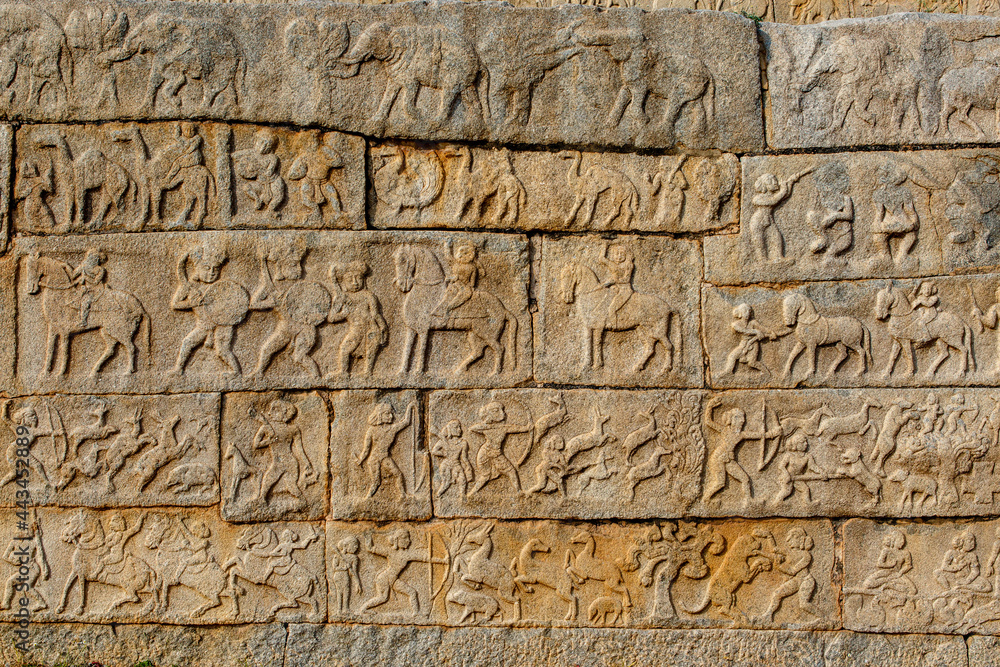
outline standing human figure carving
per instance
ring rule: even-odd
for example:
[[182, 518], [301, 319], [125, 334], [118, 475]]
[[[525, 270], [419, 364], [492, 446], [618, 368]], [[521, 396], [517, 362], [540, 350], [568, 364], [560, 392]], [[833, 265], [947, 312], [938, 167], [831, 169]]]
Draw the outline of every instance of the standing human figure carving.
[[[388, 477], [395, 479], [401, 500], [411, 495], [415, 489], [408, 489], [405, 476], [393, 456], [392, 451], [400, 434], [412, 425], [416, 409], [416, 403], [407, 406], [405, 419], [397, 420], [391, 405], [387, 403], [380, 403], [368, 417], [369, 428], [364, 437], [361, 453], [355, 458], [359, 467], [366, 465], [370, 484], [366, 498], [374, 497]], [[416, 487], [417, 480], [413, 479]]]
[[433, 557], [425, 550], [418, 550], [412, 543], [411, 535], [407, 529], [401, 528], [390, 534], [387, 539], [388, 547], [382, 547], [375, 544], [372, 536], [368, 535], [366, 550], [371, 554], [381, 557], [386, 561], [385, 567], [374, 576], [375, 592], [361, 607], [360, 613], [365, 613], [388, 602], [392, 592], [408, 598], [413, 615], [420, 616], [426, 615], [422, 609], [418, 590], [401, 579], [412, 563], [423, 563], [449, 565], [447, 560]]
[[284, 203], [286, 196], [286, 184], [280, 173], [280, 159], [275, 153], [278, 143], [278, 137], [269, 130], [260, 130], [256, 133], [252, 148], [234, 152], [232, 156], [235, 174], [244, 180], [243, 191], [250, 199], [256, 211], [265, 211], [272, 216], [276, 216]]
[[730, 478], [741, 484], [744, 501], [754, 499], [751, 479], [737, 459], [738, 450], [745, 441], [777, 438], [783, 433], [779, 424], [769, 431], [764, 424], [760, 429], [752, 430], [746, 427], [746, 414], [741, 408], [732, 408], [725, 413], [722, 422], [716, 421], [713, 413], [722, 402], [722, 397], [716, 396], [709, 401], [705, 409], [704, 423], [711, 430], [718, 434], [719, 440], [710, 457], [702, 499], [707, 502], [726, 488]]
[[296, 507], [303, 507], [305, 502], [303, 497], [307, 488], [318, 481], [318, 475], [305, 450], [303, 434], [299, 426], [293, 423], [298, 415], [298, 409], [292, 402], [282, 399], [271, 400], [265, 415], [252, 406], [248, 410], [248, 415], [260, 423], [253, 439], [253, 451], [266, 451], [268, 459], [267, 467], [261, 478], [260, 486], [254, 502], [267, 503], [278, 493], [285, 493], [291, 496]]
[[338, 353], [337, 373], [346, 374], [350, 372], [352, 361], [360, 357], [364, 359], [363, 373], [367, 375], [372, 375], [379, 350], [389, 341], [389, 328], [382, 313], [380, 300], [366, 287], [366, 277], [371, 270], [366, 263], [358, 261], [343, 265], [330, 265], [330, 275], [334, 289], [333, 303], [327, 320], [332, 323], [345, 322], [348, 328], [341, 341]]
[[757, 178], [754, 184], [754, 195], [750, 198], [753, 208], [749, 223], [750, 238], [755, 258], [761, 262], [785, 262], [785, 244], [783, 235], [774, 218], [775, 209], [789, 197], [796, 182], [814, 170], [811, 168], [800, 172], [782, 181], [774, 173], [764, 173]]
[[327, 132], [322, 138], [319, 130], [307, 130], [300, 135], [300, 148], [288, 171], [287, 176], [290, 181], [299, 181], [300, 224], [311, 227], [319, 227], [330, 226], [343, 212], [341, 197], [333, 179], [333, 171], [344, 168], [345, 161], [335, 147], [336, 135]]
[[529, 422], [522, 424], [512, 424], [508, 422], [504, 405], [497, 401], [492, 401], [480, 409], [479, 414], [480, 421], [470, 427], [470, 431], [483, 437], [485, 441], [479, 448], [476, 458], [476, 482], [471, 491], [470, 496], [485, 487], [488, 483], [502, 475], [506, 476], [515, 490], [519, 493], [523, 491], [518, 471], [518, 466], [511, 461], [504, 449], [507, 438], [512, 435], [531, 432], [534, 426]]
[[[241, 365], [232, 349], [235, 327], [244, 321], [249, 312], [249, 298], [244, 288], [236, 283], [226, 280], [219, 280], [222, 268], [229, 259], [225, 250], [207, 243], [192, 252], [182, 254], [177, 264], [176, 271], [178, 285], [171, 300], [170, 307], [177, 311], [192, 311], [195, 317], [195, 326], [182, 340], [172, 373], [182, 374], [190, 358], [199, 347], [213, 349], [218, 359], [228, 366], [230, 373], [237, 375], [242, 373]], [[189, 262], [192, 269], [188, 273]]]

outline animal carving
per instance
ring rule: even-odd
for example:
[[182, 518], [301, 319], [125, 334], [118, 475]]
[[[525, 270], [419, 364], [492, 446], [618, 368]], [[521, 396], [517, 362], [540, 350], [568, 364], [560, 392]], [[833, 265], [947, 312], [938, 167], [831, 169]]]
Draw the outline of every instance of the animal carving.
[[[425, 87], [440, 91], [440, 102], [432, 120], [433, 126], [441, 126], [451, 118], [457, 101], [461, 99], [473, 119], [482, 120], [483, 110], [477, 86], [481, 65], [474, 46], [458, 33], [442, 26], [392, 26], [382, 21], [370, 25], [356, 37], [348, 52], [340, 58], [338, 62], [349, 65], [359, 64], [372, 60], [382, 63], [386, 76], [386, 84], [379, 106], [371, 120], [378, 133], [382, 132], [400, 95], [406, 116], [411, 120], [421, 119], [416, 104], [421, 88]], [[349, 70], [345, 75], [353, 75]]]
[[576, 620], [578, 612], [578, 599], [573, 590], [574, 584], [568, 571], [574, 555], [568, 549], [561, 564], [554, 560], [536, 558], [535, 553], [551, 553], [551, 548], [536, 538], [532, 538], [522, 548], [517, 558], [512, 561], [511, 568], [515, 573], [515, 581], [519, 589], [524, 593], [535, 593], [535, 586], [541, 586], [550, 589], [569, 605], [565, 620], [570, 621]]
[[375, 148], [372, 152], [372, 159], [374, 163], [374, 190], [378, 199], [390, 207], [389, 215], [393, 218], [398, 217], [404, 209], [413, 209], [418, 212], [438, 199], [444, 187], [445, 173], [440, 159], [435, 151], [419, 151], [397, 145]]
[[983, 128], [969, 115], [973, 109], [994, 111], [994, 131], [1000, 133], [1000, 71], [1000, 67], [987, 65], [976, 65], [949, 70], [941, 78], [939, 84], [941, 96], [941, 108], [938, 133], [944, 135], [952, 135], [950, 122], [953, 116], [962, 125], [973, 132], [979, 140], [984, 141], [988, 138]]
[[608, 214], [595, 226], [600, 229], [609, 229], [616, 219], [620, 219], [619, 228], [629, 229], [638, 207], [638, 192], [633, 182], [621, 172], [601, 165], [591, 165], [581, 174], [582, 153], [578, 151], [561, 151], [558, 156], [571, 162], [567, 175], [567, 183], [574, 196], [574, 203], [564, 222], [568, 227], [572, 227], [579, 216], [581, 227], [589, 228], [593, 222], [599, 202], [603, 202]]
[[621, 569], [613, 563], [601, 558], [596, 558], [596, 540], [588, 531], [581, 530], [572, 536], [570, 540], [571, 544], [581, 544], [584, 548], [580, 553], [575, 555], [567, 569], [576, 584], [582, 585], [588, 580], [600, 581], [609, 591], [620, 594], [623, 608], [628, 610], [632, 605], [631, 597], [625, 584]]
[[861, 321], [850, 316], [830, 317], [821, 315], [808, 297], [800, 294], [790, 294], [783, 300], [783, 316], [786, 329], [778, 335], [794, 334], [796, 340], [785, 364], [784, 377], [790, 379], [794, 363], [802, 353], [806, 353], [807, 369], [806, 378], [815, 375], [819, 348], [832, 345], [836, 347], [838, 355], [830, 365], [827, 376], [831, 377], [848, 357], [849, 351], [856, 352], [859, 361], [857, 375], [865, 373], [872, 360], [870, 333]]
[[762, 529], [754, 529], [751, 534], [743, 535], [736, 539], [716, 571], [710, 576], [705, 598], [693, 607], [684, 610], [692, 614], [702, 613], [711, 603], [722, 615], [734, 620], [741, 619], [745, 621], [747, 617], [737, 606], [737, 592], [743, 585], [751, 583], [760, 573], [770, 571], [776, 563], [781, 563], [781, 556], [777, 552], [773, 536], [769, 531]]
[[46, 13], [26, 3], [11, 3], [0, 6], [0, 98], [8, 107], [17, 100], [19, 73], [22, 81], [27, 78], [27, 104], [38, 106], [42, 105], [43, 94], [50, 94], [55, 104], [64, 105], [68, 102], [68, 84], [72, 82], [72, 66], [71, 55], [65, 35], [58, 22]]

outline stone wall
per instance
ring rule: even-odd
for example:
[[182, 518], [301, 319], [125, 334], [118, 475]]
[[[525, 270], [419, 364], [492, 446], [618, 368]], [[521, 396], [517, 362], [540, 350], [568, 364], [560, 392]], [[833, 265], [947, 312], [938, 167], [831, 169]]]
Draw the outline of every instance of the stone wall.
[[[308, 665], [996, 665], [1000, 625], [1000, 150], [1000, 19], [911, 14], [816, 25], [757, 24], [735, 13], [583, 7], [519, 8], [493, 3], [407, 4], [75, 2], [0, 4], [0, 280], [0, 408], [6, 457], [0, 457], [0, 660], [3, 664]], [[31, 651], [14, 649], [19, 609], [30, 610]]]

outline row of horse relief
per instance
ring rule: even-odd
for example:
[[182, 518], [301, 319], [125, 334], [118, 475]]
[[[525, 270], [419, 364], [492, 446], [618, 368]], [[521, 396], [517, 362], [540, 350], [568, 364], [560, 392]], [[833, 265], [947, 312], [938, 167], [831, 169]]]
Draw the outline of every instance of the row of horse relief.
[[[424, 519], [435, 516], [593, 518], [696, 516], [886, 516], [989, 515], [997, 512], [1000, 407], [993, 391], [872, 390], [857, 398], [827, 391], [751, 392], [704, 395], [698, 391], [501, 390], [432, 392], [426, 416], [415, 392], [225, 393], [221, 433], [217, 395], [30, 398], [3, 401], [4, 425], [28, 428], [32, 445], [29, 488], [36, 502], [58, 506], [221, 506], [222, 516], [231, 521], [346, 519]], [[0, 502], [13, 506], [16, 488], [14, 444], [0, 467]]]
[[[17, 337], [45, 342], [20, 348], [17, 361], [21, 384], [40, 387], [63, 381], [62, 391], [125, 382], [148, 388], [177, 385], [199, 390], [264, 388], [270, 377], [282, 377], [295, 386], [379, 386], [387, 380], [448, 378], [467, 386], [529, 375], [531, 363], [531, 322], [527, 308], [527, 239], [520, 236], [414, 233], [407, 239], [381, 232], [327, 232], [317, 237], [213, 232], [198, 243], [191, 236], [127, 235], [96, 243], [82, 237], [24, 238], [19, 253]], [[695, 244], [687, 240], [571, 237], [541, 239], [538, 334], [535, 338], [536, 376], [546, 381], [589, 383], [596, 378], [614, 384], [702, 386], [698, 310], [713, 385], [735, 387], [815, 385], [854, 386], [965, 384], [995, 379], [1000, 362], [995, 285], [985, 276], [811, 284], [794, 288], [699, 286], [696, 274], [700, 261]], [[154, 263], [148, 241], [163, 249], [167, 257]]]

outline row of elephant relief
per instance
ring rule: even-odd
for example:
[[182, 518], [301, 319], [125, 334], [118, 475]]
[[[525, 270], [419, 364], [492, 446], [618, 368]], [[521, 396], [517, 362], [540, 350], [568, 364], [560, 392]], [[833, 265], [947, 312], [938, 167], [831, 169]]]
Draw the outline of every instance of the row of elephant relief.
[[[89, 233], [105, 231], [182, 230], [242, 226], [326, 228], [355, 226], [361, 218], [363, 145], [360, 140], [336, 133], [311, 130], [288, 134], [263, 128], [250, 135], [251, 127], [181, 122], [170, 124], [115, 124], [81, 129], [75, 126], [26, 126], [17, 131], [17, 165], [14, 189], [16, 228], [32, 233]], [[206, 146], [205, 131], [215, 140]], [[232, 150], [234, 128], [237, 150]]]
[[[623, 80], [614, 106], [605, 113], [608, 124], [618, 126], [627, 112], [643, 125], [653, 122], [646, 113], [654, 97], [661, 112], [657, 123], [673, 144], [675, 124], [688, 115], [703, 133], [714, 126], [715, 78], [704, 62], [691, 56], [667, 53], [639, 30], [581, 28], [583, 17], [551, 33], [520, 35], [516, 46], [499, 31], [489, 31], [477, 39], [442, 25], [395, 25], [378, 20], [352, 30], [356, 22], [319, 20], [301, 16], [276, 29], [274, 65], [297, 63], [316, 78], [315, 86], [331, 86], [334, 80], [378, 77], [362, 65], [374, 62], [386, 82], [370, 124], [381, 133], [394, 109], [411, 121], [424, 121], [439, 127], [450, 122], [459, 102], [474, 125], [528, 124], [534, 87], [550, 72], [590, 51], [603, 53]], [[110, 6], [71, 11], [64, 27], [43, 10], [11, 3], [0, 9], [12, 27], [0, 34], [4, 83], [0, 92], [8, 109], [31, 111], [41, 107], [60, 109], [81, 104], [111, 113], [134, 109], [149, 115], [162, 109], [205, 115], [245, 108], [253, 97], [247, 79], [258, 76], [243, 34], [222, 20], [183, 17], [167, 11], [150, 13], [137, 22], [128, 12]], [[423, 88], [436, 92], [433, 116], [425, 119], [416, 102]]]

